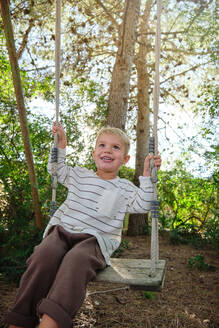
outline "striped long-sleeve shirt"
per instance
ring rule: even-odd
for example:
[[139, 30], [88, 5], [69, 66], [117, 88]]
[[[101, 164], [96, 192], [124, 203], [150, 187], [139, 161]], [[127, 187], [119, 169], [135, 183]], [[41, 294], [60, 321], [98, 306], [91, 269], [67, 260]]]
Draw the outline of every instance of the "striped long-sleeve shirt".
[[[105, 180], [97, 176], [95, 172], [82, 167], [70, 167], [65, 164], [65, 158], [66, 150], [59, 148], [58, 151], [57, 177], [59, 182], [65, 186], [68, 190], [67, 198], [54, 214], [48, 224], [44, 233], [44, 238], [52, 225], [61, 225], [63, 228], [72, 233], [88, 233], [96, 237], [107, 264], [110, 264], [110, 257], [114, 251], [120, 246], [124, 217], [126, 213], [147, 213], [150, 209], [150, 205], [153, 195], [153, 188], [150, 177], [140, 177], [140, 186], [139, 188], [126, 179], [117, 178], [110, 180]], [[51, 175], [51, 163], [49, 159], [48, 167], [48, 171]]]

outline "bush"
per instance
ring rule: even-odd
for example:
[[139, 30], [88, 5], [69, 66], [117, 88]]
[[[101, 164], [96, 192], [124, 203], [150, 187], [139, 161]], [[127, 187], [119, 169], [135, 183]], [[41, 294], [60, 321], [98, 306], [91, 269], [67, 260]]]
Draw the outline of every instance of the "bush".
[[193, 269], [197, 269], [203, 271], [205, 270], [206, 271], [214, 270], [215, 268], [211, 265], [207, 264], [209, 263], [204, 262], [204, 256], [200, 254], [199, 254], [196, 256], [192, 257], [188, 260], [188, 264], [189, 268]]
[[124, 178], [132, 182], [134, 181], [134, 178], [135, 170], [129, 167], [123, 165], [120, 169], [119, 172], [119, 176], [120, 178]]
[[193, 176], [184, 169], [182, 162], [177, 161], [175, 168], [168, 172], [159, 171], [159, 182], [158, 186], [160, 202], [160, 215], [159, 219], [162, 229], [166, 229], [170, 231], [170, 237], [171, 243], [177, 244], [182, 243], [191, 243], [197, 246], [205, 245], [208, 244], [218, 249], [219, 245], [219, 227], [216, 210], [217, 206], [218, 184], [216, 179], [208, 178], [198, 178]]
[[4, 278], [10, 282], [11, 281], [18, 283], [22, 275], [26, 268], [26, 262], [27, 258], [31, 255], [35, 246], [41, 242], [43, 232], [38, 230], [35, 226], [29, 225], [30, 226], [23, 227], [23, 229], [16, 233], [11, 236], [8, 231], [5, 231], [5, 236], [8, 236], [9, 238], [7, 242], [1, 245], [0, 252], [0, 270]]
[[219, 249], [219, 223], [217, 218], [215, 215], [215, 217], [211, 219], [206, 223], [205, 227], [204, 238], [206, 239], [207, 243], [211, 245], [214, 249]]
[[201, 234], [195, 231], [191, 232], [186, 229], [174, 229], [169, 232], [170, 242], [170, 243], [174, 245], [185, 244], [191, 244], [196, 247], [202, 247], [206, 245], [206, 242], [204, 238], [202, 238]]

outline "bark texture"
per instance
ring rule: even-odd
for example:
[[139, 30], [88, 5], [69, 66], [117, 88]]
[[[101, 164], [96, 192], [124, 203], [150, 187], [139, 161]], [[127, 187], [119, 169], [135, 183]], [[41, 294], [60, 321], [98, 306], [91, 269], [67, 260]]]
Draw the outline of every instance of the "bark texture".
[[130, 78], [134, 57], [134, 53], [136, 38], [137, 34], [136, 33], [137, 25], [139, 17], [140, 6], [141, 0], [126, 0], [124, 14], [123, 18], [123, 22], [119, 30], [118, 50], [117, 52], [115, 64], [113, 70], [109, 98], [109, 109], [108, 114], [106, 120], [106, 125], [117, 127], [121, 129], [125, 129], [125, 125], [126, 121], [128, 100], [129, 96], [130, 82]]
[[[150, 114], [149, 95], [149, 88], [150, 84], [149, 77], [146, 60], [147, 54], [147, 40], [146, 36], [149, 30], [148, 24], [151, 6], [151, 0], [146, 2], [144, 13], [141, 21], [140, 30], [140, 35], [139, 50], [136, 55], [135, 62], [137, 70], [137, 88], [138, 92], [137, 95], [138, 107], [137, 128], [136, 133], [137, 137], [136, 146], [136, 168], [135, 172], [134, 181], [135, 185], [139, 186], [139, 176], [142, 175], [145, 157], [149, 154], [149, 143], [150, 123], [149, 118]], [[148, 214], [133, 214], [129, 216], [128, 235], [133, 236], [145, 234], [148, 226]]]

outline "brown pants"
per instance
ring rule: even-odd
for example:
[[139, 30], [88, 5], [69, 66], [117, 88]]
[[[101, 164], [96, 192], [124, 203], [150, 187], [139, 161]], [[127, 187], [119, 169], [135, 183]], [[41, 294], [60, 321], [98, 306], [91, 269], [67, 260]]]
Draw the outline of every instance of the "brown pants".
[[58, 324], [60, 328], [68, 328], [72, 327], [72, 318], [76, 313], [82, 304], [86, 294], [86, 287], [89, 281], [95, 278], [97, 270], [104, 269], [106, 265], [97, 241], [93, 235], [78, 233], [73, 234], [69, 233], [59, 226], [54, 226], [50, 231], [49, 235], [42, 241], [40, 245], [36, 246], [34, 252], [27, 261], [27, 269], [21, 278], [20, 285], [13, 309], [8, 314], [6, 319], [7, 323], [12, 324], [26, 328], [35, 328], [40, 316], [45, 313], [54, 319]]

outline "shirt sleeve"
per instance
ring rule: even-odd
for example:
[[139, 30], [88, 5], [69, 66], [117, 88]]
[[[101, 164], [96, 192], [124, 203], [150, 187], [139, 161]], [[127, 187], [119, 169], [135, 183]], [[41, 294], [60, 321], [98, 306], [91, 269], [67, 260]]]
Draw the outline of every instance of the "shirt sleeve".
[[146, 177], [140, 176], [139, 179], [140, 183], [140, 187], [138, 187], [134, 186], [134, 189], [132, 193], [129, 198], [127, 210], [128, 213], [146, 213], [150, 211], [151, 207], [151, 202], [153, 199], [153, 185], [150, 177]]
[[[66, 148], [62, 149], [63, 148], [58, 148], [58, 153], [57, 172], [57, 180], [63, 185], [68, 188], [69, 172], [70, 167], [65, 164], [66, 152]], [[51, 153], [50, 151], [49, 161], [48, 159], [48, 164], [47, 168], [50, 175], [52, 175], [52, 168], [51, 157]]]

